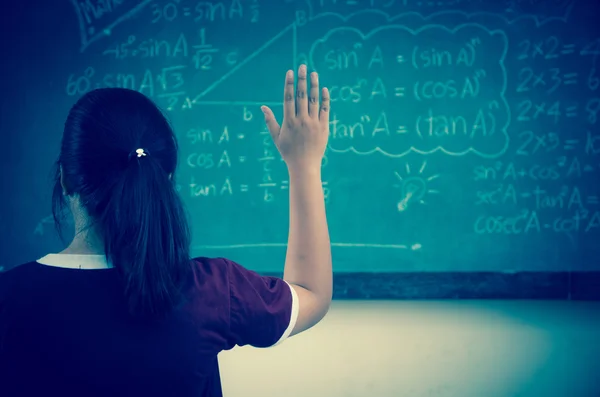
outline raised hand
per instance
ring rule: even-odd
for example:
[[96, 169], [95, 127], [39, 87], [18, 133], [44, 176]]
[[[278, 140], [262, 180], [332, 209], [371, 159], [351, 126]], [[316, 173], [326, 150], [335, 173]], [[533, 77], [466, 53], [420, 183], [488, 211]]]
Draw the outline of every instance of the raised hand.
[[329, 131], [330, 98], [327, 88], [321, 89], [321, 100], [319, 100], [319, 81], [317, 72], [310, 73], [310, 92], [307, 86], [307, 70], [306, 65], [301, 65], [298, 70], [298, 78], [296, 90], [294, 91], [295, 80], [293, 71], [289, 70], [286, 75], [284, 90], [284, 116], [281, 126], [277, 121], [272, 110], [266, 106], [260, 107], [264, 114], [267, 126], [275, 144], [289, 168], [320, 168], [327, 144]]

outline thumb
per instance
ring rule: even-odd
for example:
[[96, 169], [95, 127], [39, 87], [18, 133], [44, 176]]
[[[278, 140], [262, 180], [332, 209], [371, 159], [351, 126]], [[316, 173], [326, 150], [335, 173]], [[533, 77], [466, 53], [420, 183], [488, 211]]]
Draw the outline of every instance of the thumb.
[[265, 121], [268, 129], [274, 142], [276, 142], [280, 132], [280, 126], [277, 121], [272, 111], [269, 107], [265, 106], [261, 106], [261, 109], [265, 117]]

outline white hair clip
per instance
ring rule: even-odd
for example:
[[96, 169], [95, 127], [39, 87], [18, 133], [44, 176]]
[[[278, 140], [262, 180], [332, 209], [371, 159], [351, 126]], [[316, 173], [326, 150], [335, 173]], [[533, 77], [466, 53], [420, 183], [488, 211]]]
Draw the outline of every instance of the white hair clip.
[[141, 157], [145, 156], [147, 155], [144, 150], [143, 148], [139, 148], [135, 151], [136, 153], [138, 158]]

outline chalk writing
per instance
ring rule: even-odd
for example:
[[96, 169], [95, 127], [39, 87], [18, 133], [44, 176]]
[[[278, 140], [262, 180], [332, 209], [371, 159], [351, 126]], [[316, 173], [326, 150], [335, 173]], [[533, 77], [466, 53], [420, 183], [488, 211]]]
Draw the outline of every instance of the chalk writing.
[[577, 178], [581, 177], [585, 173], [593, 172], [595, 168], [592, 161], [581, 160], [577, 157], [572, 157], [560, 156], [553, 162], [549, 164], [536, 164], [524, 166], [514, 162], [510, 162], [504, 163], [499, 161], [493, 166], [488, 166], [478, 165], [473, 170], [473, 177], [475, 181], [489, 180], [496, 181], [514, 181], [522, 179], [528, 179], [532, 181], [555, 181], [560, 179]]
[[482, 69], [474, 72], [473, 76], [468, 76], [461, 80], [450, 79], [443, 81], [426, 81], [422, 83], [418, 80], [413, 87], [414, 97], [419, 101], [430, 99], [441, 99], [445, 98], [452, 99], [459, 99], [476, 98], [481, 93], [481, 79], [485, 78], [486, 74], [485, 70]]
[[519, 102], [517, 105], [517, 121], [525, 122], [539, 119], [545, 116], [556, 124], [563, 115], [563, 111], [565, 117], [575, 117], [577, 114], [577, 104], [569, 106], [563, 109], [561, 105], [560, 101], [534, 103], [532, 100], [527, 99]]
[[434, 48], [422, 48], [418, 46], [414, 46], [412, 53], [412, 64], [415, 69], [438, 67], [440, 68], [456, 66], [472, 67], [476, 61], [477, 53], [476, 48], [481, 45], [481, 41], [478, 36], [467, 40], [466, 43], [453, 51], [447, 50], [442, 50]]
[[525, 235], [545, 232], [548, 231], [558, 233], [572, 233], [579, 232], [588, 233], [596, 231], [600, 228], [600, 211], [595, 211], [591, 213], [585, 212], [577, 212], [573, 215], [566, 216], [544, 217], [534, 210], [525, 209], [513, 215], [481, 216], [477, 217], [474, 224], [474, 232], [477, 234], [494, 234], [517, 235]]
[[250, 21], [255, 23], [259, 21], [259, 5], [257, 1], [251, 1], [247, 2], [240, 0], [212, 1], [187, 1], [176, 0], [160, 4], [155, 3], [151, 5], [152, 15], [151, 23], [162, 23], [179, 21], [182, 19], [190, 19], [197, 23], [212, 23], [241, 20], [248, 16]]
[[[355, 114], [354, 119], [343, 118], [338, 114], [333, 114], [330, 126], [332, 140], [331, 149], [338, 152], [352, 152], [360, 154], [380, 153], [390, 157], [401, 157], [411, 152], [424, 153], [442, 152], [454, 155], [464, 155], [472, 152], [484, 157], [502, 156], [508, 145], [507, 127], [509, 122], [508, 106], [501, 90], [483, 90], [485, 81], [490, 78], [507, 82], [503, 63], [507, 48], [506, 36], [500, 31], [491, 31], [479, 24], [464, 24], [451, 29], [435, 24], [416, 30], [394, 25], [380, 27], [366, 33], [352, 27], [334, 28], [312, 45], [309, 58], [314, 67], [339, 72], [330, 76], [333, 101], [349, 105], [376, 102], [395, 107], [394, 102], [405, 100], [409, 95], [418, 101], [431, 103], [410, 115], [413, 120], [400, 120], [398, 112], [372, 112], [368, 114]], [[432, 41], [439, 42], [436, 37], [453, 34], [460, 45], [451, 47], [440, 43], [433, 46], [415, 44], [417, 39], [423, 42]], [[448, 113], [447, 100], [474, 101], [467, 112], [462, 105], [459, 113]], [[408, 70], [395, 76], [382, 72], [395, 63], [407, 65]], [[376, 77], [351, 77], [358, 69]], [[492, 46], [497, 58], [490, 57], [489, 50], [483, 50], [487, 46]], [[336, 49], [329, 49], [329, 42], [336, 42]], [[346, 75], [353, 80], [350, 84], [345, 79]], [[390, 43], [401, 43], [392, 48]], [[447, 73], [448, 78], [440, 77]]]
[[229, 196], [233, 195], [233, 187], [230, 178], [225, 178], [222, 182], [218, 183], [200, 183], [192, 176], [190, 180], [189, 187], [189, 195], [192, 197], [206, 197]]
[[151, 58], [162, 57], [167, 58], [188, 57], [190, 50], [190, 46], [184, 33], [177, 35], [177, 39], [173, 41], [150, 38], [143, 40], [138, 39], [135, 35], [130, 35], [126, 41], [119, 43], [114, 46], [103, 51], [103, 55], [110, 55], [115, 57], [115, 59], [124, 59], [132, 57], [147, 58]]
[[433, 137], [431, 136], [442, 137], [451, 136], [466, 137], [472, 139], [480, 136], [485, 137], [493, 135], [496, 127], [495, 118], [491, 112], [487, 112], [486, 109], [477, 109], [473, 119], [469, 119], [468, 117], [459, 115], [452, 115], [434, 114], [432, 109], [428, 109], [426, 114], [417, 117], [415, 130], [420, 137]]
[[533, 89], [539, 88], [543, 88], [546, 93], [550, 94], [556, 91], [559, 87], [564, 86], [577, 85], [579, 76], [577, 72], [567, 71], [566, 73], [559, 68], [554, 68], [544, 71], [535, 71], [530, 67], [525, 67], [520, 70], [518, 75], [519, 79], [518, 85], [516, 89], [517, 92], [527, 92]]
[[102, 75], [98, 74], [93, 67], [89, 67], [80, 75], [72, 74], [68, 76], [66, 87], [66, 93], [70, 96], [83, 94], [91, 89], [105, 87], [116, 87], [132, 89], [139, 91], [151, 97], [156, 96], [166, 96], [170, 95], [167, 91], [179, 90], [183, 88], [185, 83], [183, 76], [183, 72], [187, 66], [181, 65], [162, 67], [158, 71], [147, 69], [140, 74], [126, 73], [106, 73]]
[[560, 39], [556, 36], [551, 36], [540, 40], [535, 40], [526, 39], [519, 42], [518, 45], [519, 51], [518, 60], [540, 59], [547, 60], [556, 59], [562, 56], [566, 56], [576, 54], [577, 48], [575, 43], [562, 43]]
[[528, 204], [532, 200], [536, 210], [546, 209], [586, 210], [586, 203], [594, 204], [597, 200], [597, 196], [593, 195], [588, 196], [580, 190], [579, 186], [570, 186], [564, 185], [559, 188], [557, 192], [544, 189], [538, 185], [531, 189], [522, 189], [515, 187], [515, 183], [501, 183], [485, 190], [478, 190], [476, 193], [476, 205], [502, 205], [500, 206], [523, 204]]

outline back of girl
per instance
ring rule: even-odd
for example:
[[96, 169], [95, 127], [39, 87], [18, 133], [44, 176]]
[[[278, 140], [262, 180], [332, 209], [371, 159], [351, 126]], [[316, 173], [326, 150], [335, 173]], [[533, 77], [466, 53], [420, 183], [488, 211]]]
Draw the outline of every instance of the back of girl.
[[[238, 346], [272, 347], [316, 324], [328, 311], [332, 293], [331, 255], [321, 180], [321, 161], [327, 144], [329, 120], [329, 94], [325, 88], [320, 92], [317, 73], [308, 76], [305, 65], [300, 67], [296, 86], [293, 71], [288, 71], [284, 84], [284, 117], [280, 126], [269, 108], [263, 107], [266, 122], [275, 143], [287, 165], [290, 179], [290, 230], [283, 278], [264, 277], [226, 258], [190, 258], [190, 230], [184, 206], [176, 190], [177, 140], [166, 118], [150, 99], [135, 91], [115, 88], [94, 90], [83, 96], [70, 110], [64, 128], [53, 195], [54, 214], [58, 227], [66, 214], [74, 217], [75, 237], [65, 249], [14, 268], [0, 275], [0, 396], [50, 395], [71, 396], [222, 396], [217, 353]], [[248, 394], [264, 395], [259, 389]]]

